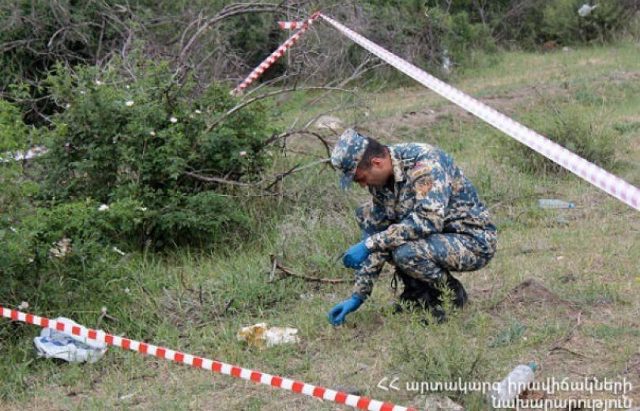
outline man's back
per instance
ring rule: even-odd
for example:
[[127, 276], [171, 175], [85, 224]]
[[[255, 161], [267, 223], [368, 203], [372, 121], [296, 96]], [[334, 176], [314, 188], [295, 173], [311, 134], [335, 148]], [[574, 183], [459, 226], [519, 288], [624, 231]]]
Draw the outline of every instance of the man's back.
[[484, 228], [491, 223], [487, 209], [478, 196], [475, 188], [453, 161], [452, 157], [439, 148], [426, 144], [407, 143], [389, 146], [394, 168], [394, 187], [371, 187], [370, 191], [374, 198], [374, 202], [381, 206], [386, 218], [391, 224], [399, 222], [406, 218], [418, 207], [433, 214], [435, 218], [443, 220], [440, 232], [453, 232], [475, 234], [477, 228]]

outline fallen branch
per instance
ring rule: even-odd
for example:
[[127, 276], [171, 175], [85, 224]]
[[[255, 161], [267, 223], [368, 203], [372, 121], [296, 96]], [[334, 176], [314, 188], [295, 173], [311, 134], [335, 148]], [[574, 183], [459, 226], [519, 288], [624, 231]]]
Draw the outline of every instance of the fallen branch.
[[244, 183], [234, 180], [230, 180], [218, 177], [211, 176], [207, 176], [192, 172], [186, 171], [185, 170], [184, 174], [195, 179], [206, 182], [218, 183], [231, 185], [242, 186], [249, 186], [252, 184]]
[[278, 174], [273, 182], [268, 185], [265, 190], [268, 190], [276, 184], [287, 176], [292, 174], [314, 166], [318, 164], [329, 163], [330, 159], [322, 159], [302, 166], [299, 164], [293, 167], [289, 170], [283, 173]]
[[235, 106], [223, 114], [211, 124], [207, 126], [206, 131], [207, 133], [213, 129], [225, 119], [234, 113], [251, 104], [257, 101], [285, 93], [299, 91], [324, 90], [337, 91], [348, 93], [353, 93], [353, 91], [337, 87], [313, 86], [307, 87], [295, 87], [289, 88], [268, 92], [245, 101]]
[[[206, 182], [232, 185], [244, 187], [256, 187], [266, 182], [266, 178], [254, 183], [245, 183], [235, 180], [231, 180], [219, 177], [203, 175], [195, 172], [185, 171], [184, 174], [195, 179]], [[274, 176], [275, 180], [268, 185], [264, 191], [268, 190], [287, 176], [315, 166], [319, 164], [330, 163], [330, 159], [326, 158], [303, 165], [298, 164], [287, 171]]]
[[[332, 279], [313, 277], [308, 276], [301, 274], [296, 273], [285, 267], [280, 264], [275, 256], [270, 255], [272, 266], [281, 271], [285, 276], [289, 276], [303, 279], [307, 281], [333, 284], [344, 283], [348, 281], [344, 279]], [[276, 270], [272, 270], [272, 274], [273, 272]]]
[[306, 129], [302, 129], [298, 130], [293, 130], [289, 131], [273, 136], [265, 141], [264, 146], [271, 144], [278, 140], [285, 139], [289, 137], [297, 134], [304, 135], [309, 135], [314, 137], [318, 139], [323, 145], [329, 157], [331, 156], [331, 147], [328, 143], [323, 136], [316, 132], [310, 131]]

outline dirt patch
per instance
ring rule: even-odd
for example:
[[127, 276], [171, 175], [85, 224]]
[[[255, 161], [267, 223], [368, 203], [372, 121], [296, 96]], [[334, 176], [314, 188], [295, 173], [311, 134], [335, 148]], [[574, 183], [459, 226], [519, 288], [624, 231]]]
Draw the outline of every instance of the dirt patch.
[[535, 305], [537, 306], [542, 305], [556, 308], [559, 306], [571, 309], [575, 309], [574, 304], [562, 299], [548, 289], [541, 283], [537, 280], [533, 279], [527, 279], [508, 292], [507, 296], [493, 307], [494, 310], [502, 310], [506, 308], [513, 307], [530, 306]]
[[[365, 126], [384, 135], [385, 140], [392, 143], [401, 142], [402, 138], [396, 135], [396, 130], [401, 128], [409, 130], [428, 127], [448, 118], [453, 118], [463, 121], [471, 121], [476, 117], [452, 103], [448, 103], [440, 107], [429, 107], [425, 98], [425, 107], [417, 110], [412, 109], [396, 115], [370, 121]], [[493, 108], [511, 117], [515, 116], [523, 106], [532, 104], [536, 101], [542, 99], [550, 99], [559, 94], [567, 94], [566, 85], [556, 84], [530, 86], [483, 96], [472, 96]], [[622, 83], [640, 79], [640, 72], [628, 71], [619, 71], [601, 77], [595, 81], [603, 84]]]
[[627, 362], [624, 367], [623, 374], [628, 374], [633, 375], [640, 376], [640, 353], [636, 353], [631, 356], [631, 357]]
[[209, 290], [201, 286], [197, 289], [187, 288], [180, 290], [164, 290], [164, 294], [159, 302], [161, 313], [165, 317], [176, 327], [181, 330], [185, 331], [195, 328], [203, 327], [217, 321], [222, 317], [233, 312], [233, 306], [234, 300], [221, 298]]
[[[475, 116], [452, 103], [448, 103], [438, 108], [427, 107], [417, 110], [413, 109], [396, 115], [371, 121], [366, 126], [373, 130], [384, 130], [385, 140], [393, 143], [403, 141], [396, 131], [401, 128], [410, 130], [428, 127], [451, 118], [465, 122], [474, 120]], [[529, 86], [524, 88], [503, 93], [483, 96], [475, 98], [508, 116], [513, 116], [518, 112], [518, 108], [531, 103], [542, 95], [548, 97], [560, 91], [560, 87], [552, 86]]]

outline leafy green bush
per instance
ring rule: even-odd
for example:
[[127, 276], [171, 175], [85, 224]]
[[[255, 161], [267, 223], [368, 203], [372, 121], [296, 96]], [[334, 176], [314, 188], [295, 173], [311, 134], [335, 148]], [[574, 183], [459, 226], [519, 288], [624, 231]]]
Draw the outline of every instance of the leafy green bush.
[[144, 222], [127, 231], [138, 244], [160, 247], [170, 244], [209, 243], [229, 238], [229, 231], [239, 235], [248, 228], [248, 221], [234, 197], [223, 195], [228, 191], [223, 185], [206, 182], [194, 176], [202, 174], [235, 180], [250, 180], [255, 178], [268, 162], [262, 144], [274, 131], [269, 125], [267, 108], [257, 103], [229, 115], [224, 114], [237, 104], [224, 87], [214, 84], [198, 96], [192, 81], [178, 82], [166, 64], [140, 64], [133, 68], [135, 80], [121, 74], [114, 66], [102, 71], [95, 68], [79, 68], [75, 72], [59, 66], [56, 74], [49, 78], [55, 101], [65, 110], [53, 117], [54, 128], [46, 135], [50, 151], [45, 160], [46, 178], [43, 191], [44, 197], [56, 203], [88, 199], [108, 205], [126, 200], [139, 203], [139, 207], [147, 210]]
[[426, 66], [445, 75], [456, 66], [474, 66], [479, 62], [477, 54], [496, 51], [495, 43], [491, 35], [490, 28], [468, 12], [469, 8], [461, 7], [449, 9], [434, 2], [414, 1], [382, 0], [369, 0], [365, 3], [368, 16], [370, 31], [367, 35], [378, 44], [389, 46], [389, 39], [393, 42], [391, 49], [413, 63], [422, 66]]
[[29, 197], [35, 194], [37, 190], [37, 184], [25, 177], [22, 161], [13, 161], [13, 156], [28, 149], [34, 138], [34, 130], [23, 123], [19, 110], [14, 106], [3, 100], [0, 100], [0, 232], [9, 228], [24, 210]]
[[[134, 204], [122, 204], [112, 207], [108, 211], [99, 211], [97, 202], [79, 202], [60, 205], [49, 210], [42, 208], [33, 211], [31, 215], [25, 217], [10, 230], [0, 230], [0, 239], [5, 247], [0, 256], [0, 275], [3, 279], [3, 286], [0, 290], [0, 304], [14, 308], [23, 301], [29, 303], [25, 311], [57, 316], [61, 313], [89, 325], [93, 325], [103, 306], [108, 308], [111, 314], [121, 318], [120, 311], [128, 309], [120, 301], [128, 295], [113, 287], [127, 278], [125, 252], [112, 245], [111, 232], [117, 230], [120, 235], [125, 234], [119, 230], [119, 223], [125, 219], [129, 227], [128, 214], [135, 210]], [[25, 338], [23, 333], [10, 333], [6, 338], [10, 343], [14, 337], [18, 340]], [[0, 335], [12, 327], [8, 324], [0, 326]], [[128, 326], [120, 323], [120, 327]]]
[[569, 44], [610, 41], [615, 34], [619, 32], [630, 23], [633, 16], [633, 10], [626, 7], [623, 1], [617, 0], [603, 0], [597, 2], [597, 7], [587, 16], [583, 17], [579, 15], [577, 11], [586, 2], [579, 0], [561, 0], [547, 3], [543, 10], [543, 18], [540, 30], [543, 41], [556, 41], [560, 44]]
[[7, 151], [23, 148], [27, 142], [26, 139], [28, 132], [27, 126], [22, 122], [20, 111], [13, 105], [3, 100], [0, 100], [0, 156]]
[[[576, 105], [568, 105], [563, 107], [557, 112], [549, 112], [535, 113], [528, 116], [522, 122], [543, 135], [578, 155], [606, 169], [611, 169], [616, 166], [615, 149], [618, 135], [608, 123], [603, 119], [601, 115], [595, 118], [592, 110]], [[548, 159], [540, 154], [535, 153], [528, 147], [508, 137], [504, 137], [501, 141], [506, 145], [506, 156], [509, 162], [525, 172], [537, 175], [544, 175], [550, 173], [565, 173], [566, 169]]]

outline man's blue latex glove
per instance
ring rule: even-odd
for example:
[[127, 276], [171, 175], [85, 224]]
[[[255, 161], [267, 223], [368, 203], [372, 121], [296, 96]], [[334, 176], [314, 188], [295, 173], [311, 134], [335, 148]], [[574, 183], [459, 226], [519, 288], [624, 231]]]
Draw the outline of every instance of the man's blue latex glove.
[[328, 314], [328, 318], [332, 325], [336, 326], [344, 323], [346, 315], [357, 310], [363, 302], [361, 298], [354, 293], [349, 299], [343, 301], [335, 306], [330, 310]]
[[344, 255], [343, 259], [343, 263], [346, 267], [351, 268], [358, 269], [370, 253], [369, 249], [365, 246], [365, 242], [361, 240], [361, 242], [354, 245], [349, 248]]

